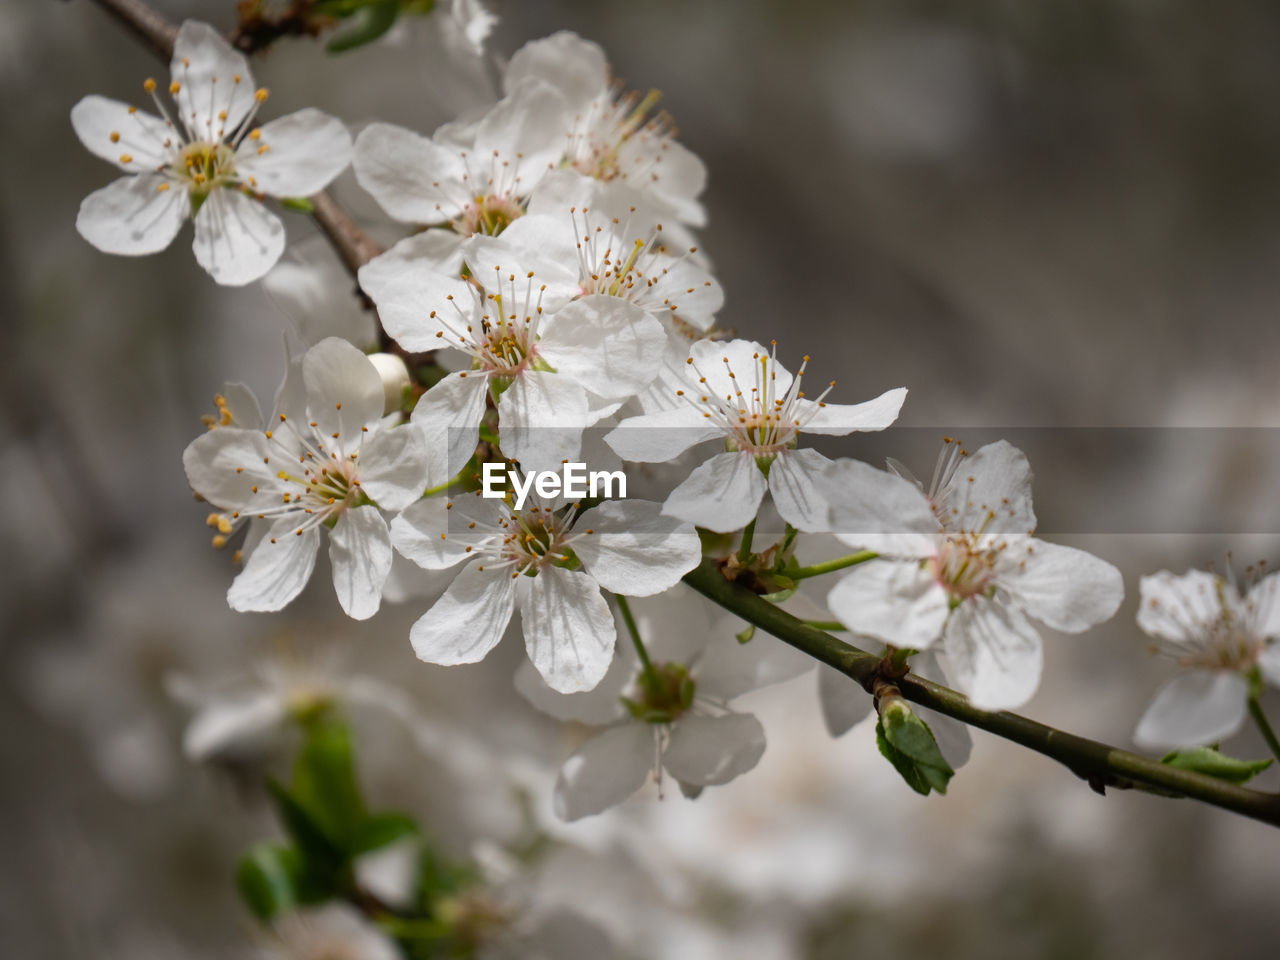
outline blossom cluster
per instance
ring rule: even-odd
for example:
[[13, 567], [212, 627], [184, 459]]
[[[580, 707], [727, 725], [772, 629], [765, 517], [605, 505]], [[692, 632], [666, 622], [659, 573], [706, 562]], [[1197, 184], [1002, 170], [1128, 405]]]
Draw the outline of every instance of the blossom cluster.
[[[256, 125], [267, 91], [255, 88], [247, 61], [208, 26], [188, 21], [177, 36], [167, 103], [151, 79], [144, 86], [159, 115], [95, 95], [75, 106], [71, 121], [83, 144], [126, 174], [84, 200], [76, 226], [103, 251], [136, 256], [164, 249], [191, 216], [197, 262], [221, 285], [259, 280], [300, 309], [304, 338], [266, 415], [248, 390], [232, 384], [183, 458], [189, 484], [207, 504], [216, 547], [240, 540], [227, 602], [237, 611], [277, 612], [303, 594], [325, 539], [335, 594], [346, 616], [367, 620], [391, 599], [423, 604], [408, 639], [420, 660], [443, 666], [479, 662], [509, 633], [521, 635], [529, 658], [514, 681], [521, 696], [552, 717], [600, 729], [563, 763], [554, 808], [566, 820], [598, 813], [668, 775], [688, 797], [750, 771], [766, 749], [763, 725], [732, 702], [750, 691], [802, 675], [814, 662], [782, 643], [720, 615], [680, 581], [705, 562], [811, 622], [834, 623], [868, 647], [960, 688], [980, 709], [1020, 707], [1034, 695], [1042, 674], [1042, 629], [1075, 634], [1112, 618], [1125, 594], [1118, 569], [1088, 552], [1037, 538], [1029, 462], [1003, 440], [970, 452], [948, 439], [927, 487], [894, 462], [888, 470], [818, 452], [813, 441], [890, 427], [900, 415], [905, 387], [839, 404], [834, 381], [810, 397], [803, 387], [810, 357], [789, 369], [778, 346], [735, 337], [723, 318], [724, 294], [698, 238], [706, 171], [650, 95], [624, 92], [598, 46], [567, 32], [528, 43], [506, 62], [494, 102], [429, 134], [375, 121], [352, 137], [344, 123], [312, 108]], [[1245, 596], [1225, 577], [1198, 573], [1144, 578], [1138, 624], [1190, 669], [1161, 693], [1138, 727], [1137, 740], [1157, 747], [1207, 744], [1236, 731], [1255, 679], [1280, 683], [1278, 575], [1259, 577]], [[298, 201], [322, 190], [350, 165], [357, 183], [407, 235], [358, 269], [358, 285], [379, 323], [356, 300], [330, 305], [321, 268], [282, 260], [286, 230], [267, 200]], [[581, 460], [601, 467], [667, 465], [678, 481], [661, 499], [571, 499], [519, 486], [519, 496], [484, 497], [480, 480], [495, 463], [519, 478]], [[855, 684], [825, 667], [816, 682], [830, 731], [838, 736], [872, 709]], [[191, 739], [203, 756], [240, 729], [278, 721], [287, 712], [270, 696], [254, 698], [253, 719], [206, 720]], [[924, 711], [951, 766], [968, 757], [967, 735]], [[858, 553], [804, 567], [797, 554], [841, 543]], [[776, 543], [757, 542], [756, 521], [774, 510], [785, 528]]]

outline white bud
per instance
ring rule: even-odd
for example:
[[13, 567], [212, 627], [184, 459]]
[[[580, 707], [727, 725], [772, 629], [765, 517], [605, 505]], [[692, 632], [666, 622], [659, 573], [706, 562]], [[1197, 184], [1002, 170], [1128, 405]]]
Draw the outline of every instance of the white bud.
[[384, 386], [384, 413], [390, 413], [402, 407], [405, 388], [410, 386], [410, 375], [404, 360], [397, 355], [386, 353], [375, 353], [367, 357], [377, 370]]

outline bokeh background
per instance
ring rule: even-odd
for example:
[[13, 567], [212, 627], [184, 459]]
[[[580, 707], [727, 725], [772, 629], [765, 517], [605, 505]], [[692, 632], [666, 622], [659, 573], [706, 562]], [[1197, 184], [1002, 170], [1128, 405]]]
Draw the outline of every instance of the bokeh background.
[[[784, 361], [806, 352], [846, 402], [909, 385], [903, 424], [945, 433], [960, 427], [1272, 427], [1280, 423], [1280, 7], [1269, 3], [1123, 0], [778, 2], [762, 0], [505, 0], [493, 49], [507, 55], [525, 40], [567, 27], [601, 43], [630, 86], [660, 88], [686, 142], [710, 167], [706, 244], [728, 296], [721, 321], [747, 336], [779, 339]], [[550, 775], [581, 737], [529, 709], [509, 687], [519, 648], [506, 643], [482, 666], [446, 670], [417, 663], [406, 639], [413, 602], [359, 625], [341, 618], [324, 571], [285, 614], [233, 616], [224, 605], [230, 558], [212, 549], [179, 459], [225, 380], [242, 380], [269, 398], [283, 369], [285, 317], [260, 288], [219, 289], [194, 265], [187, 232], [163, 255], [136, 260], [99, 255], [73, 229], [79, 201], [114, 175], [75, 141], [67, 113], [85, 93], [136, 98], [142, 78], [164, 71], [87, 0], [0, 6], [0, 366], [0, 544], [0, 954], [7, 957], [207, 958], [247, 955], [254, 936], [229, 880], [239, 851], [276, 830], [257, 792], [181, 757], [186, 710], [166, 692], [165, 677], [232, 678], [286, 646], [302, 657], [337, 651], [352, 668], [402, 683], [420, 708]], [[549, 871], [568, 899], [610, 931], [629, 955], [657, 957], [1274, 957], [1280, 941], [1280, 833], [1219, 811], [1138, 795], [1098, 796], [1052, 762], [982, 734], [946, 797], [917, 798], [878, 755], [866, 725], [833, 742], [822, 729], [811, 676], [752, 696], [771, 743], [758, 770], [693, 802], [649, 789], [612, 813], [557, 830]], [[1265, 434], [1211, 429], [1130, 458], [1049, 451], [1036, 460], [1038, 513], [1052, 530], [1060, 502], [1136, 500], [1170, 505], [1168, 534], [1063, 536], [1119, 564], [1130, 594], [1114, 622], [1083, 637], [1048, 636], [1045, 681], [1026, 713], [1122, 745], [1170, 666], [1151, 657], [1132, 620], [1141, 573], [1280, 556], [1273, 515], [1280, 461]], [[254, 66], [278, 113], [312, 103], [357, 125], [380, 118], [428, 132], [451, 117], [451, 94], [410, 30], [376, 46], [329, 58], [312, 42], [282, 42]], [[374, 717], [360, 725], [361, 769], [375, 801], [417, 811], [448, 850], [465, 857], [486, 830], [509, 837], [523, 827], [484, 819], [453, 765], [421, 752], [397, 725]], [[335, 191], [377, 236], [397, 236], [348, 174]], [[160, 3], [165, 12], [231, 26], [232, 2]], [[1238, 755], [1265, 755], [1248, 731], [1228, 745]], [[290, 236], [305, 238], [311, 225], [293, 215]]]

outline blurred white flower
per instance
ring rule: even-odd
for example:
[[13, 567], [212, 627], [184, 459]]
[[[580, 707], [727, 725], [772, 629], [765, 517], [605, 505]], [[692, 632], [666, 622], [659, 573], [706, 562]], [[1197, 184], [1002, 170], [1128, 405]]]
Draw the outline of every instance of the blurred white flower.
[[375, 346], [378, 341], [376, 316], [360, 296], [356, 285], [342, 267], [328, 242], [323, 237], [312, 237], [296, 245], [261, 279], [264, 289], [289, 320], [302, 343], [309, 347], [329, 337], [342, 338], [363, 349]]
[[351, 157], [351, 140], [341, 121], [310, 107], [253, 129], [254, 118], [268, 91], [256, 89], [246, 59], [206, 24], [187, 20], [176, 37], [169, 89], [177, 109], [171, 112], [157, 94], [154, 79], [144, 83], [161, 116], [157, 117], [120, 102], [95, 95], [83, 98], [71, 111], [71, 122], [82, 143], [96, 155], [117, 165], [128, 174], [87, 197], [80, 207], [76, 229], [95, 247], [109, 253], [144, 256], [167, 248], [189, 215], [195, 222], [194, 253], [199, 264], [221, 285], [242, 285], [262, 277], [278, 259], [286, 244], [283, 223], [259, 201], [260, 196], [303, 197], [319, 192], [347, 166]]
[[1164, 571], [1141, 578], [1138, 626], [1156, 641], [1153, 649], [1174, 659], [1184, 671], [1164, 686], [1140, 720], [1134, 735], [1135, 742], [1150, 749], [1208, 745], [1237, 732], [1243, 723], [1253, 674], [1280, 688], [1280, 601], [1280, 572], [1255, 578], [1243, 594], [1233, 575], [1224, 576], [1198, 569], [1179, 575]]
[[265, 960], [380, 960], [402, 960], [403, 954], [394, 942], [352, 907], [335, 901], [322, 906], [289, 911], [272, 924], [273, 938], [260, 954]]
[[836, 405], [823, 402], [830, 387], [815, 400], [805, 398], [800, 388], [808, 357], [795, 377], [776, 361], [775, 351], [752, 341], [736, 340], [729, 342], [702, 341], [693, 344], [683, 384], [676, 391], [679, 404], [670, 409], [626, 419], [605, 440], [623, 460], [665, 463], [696, 444], [712, 440], [723, 441], [727, 450], [708, 459], [669, 495], [663, 511], [720, 533], [741, 529], [756, 516], [766, 492], [771, 492], [779, 515], [797, 529], [810, 532], [830, 529], [827, 498], [814, 486], [817, 478], [832, 462], [812, 449], [797, 449], [799, 434], [836, 435], [885, 429], [896, 419], [907, 389], [895, 388], [870, 401], [854, 405]]
[[744, 645], [734, 635], [742, 625], [734, 618], [722, 618], [710, 629], [696, 627], [698, 616], [689, 605], [706, 606], [706, 601], [682, 589], [661, 597], [661, 604], [668, 608], [662, 622], [641, 616], [636, 620], [650, 663], [646, 668], [632, 643], [625, 639], [606, 678], [593, 691], [564, 696], [545, 686], [532, 671], [522, 667], [516, 678], [517, 689], [537, 708], [559, 719], [609, 727], [588, 741], [564, 763], [555, 788], [555, 811], [563, 820], [574, 820], [604, 811], [630, 797], [651, 774], [660, 785], [664, 769], [688, 796], [695, 796], [706, 786], [724, 784], [754, 767], [765, 750], [764, 728], [752, 714], [735, 712], [728, 702], [750, 691], [800, 675], [813, 667], [813, 660], [763, 632]]
[[271, 522], [258, 525], [260, 540], [246, 544], [247, 563], [228, 591], [228, 603], [240, 611], [278, 611], [296, 597], [310, 578], [320, 540], [319, 527], [329, 525], [334, 587], [345, 613], [360, 620], [376, 613], [392, 559], [390, 537], [380, 509], [397, 510], [418, 499], [425, 487], [426, 455], [419, 430], [383, 426], [384, 386], [377, 370], [364, 354], [346, 342], [332, 337], [311, 348], [286, 380], [278, 406], [278, 422], [265, 431], [226, 426], [211, 430], [187, 446], [183, 460], [191, 487], [223, 512], [209, 518], [224, 536], [249, 519]]
[[926, 649], [941, 636], [957, 685], [980, 707], [997, 710], [1025, 704], [1038, 686], [1042, 665], [1041, 637], [1027, 615], [1058, 631], [1077, 633], [1112, 617], [1123, 598], [1123, 581], [1116, 567], [1084, 551], [1032, 538], [1036, 522], [1031, 503], [1031, 471], [1024, 455], [1004, 440], [983, 447], [970, 457], [949, 440], [929, 494], [915, 482], [851, 459], [830, 465], [818, 480], [818, 491], [830, 501], [833, 530], [846, 545], [878, 550], [883, 556], [850, 569], [831, 590], [827, 604], [839, 620], [854, 631], [903, 648]]
[[558, 92], [568, 106], [561, 144], [563, 163], [583, 176], [606, 181], [619, 179], [650, 197], [661, 210], [694, 227], [705, 225], [706, 214], [698, 198], [705, 186], [707, 175], [704, 163], [674, 138], [674, 126], [665, 112], [654, 112], [660, 92], [624, 93], [621, 85], [611, 82], [607, 60], [601, 47], [570, 32], [561, 32], [526, 44], [512, 56], [504, 75], [504, 89], [510, 92], [536, 80], [549, 85]]
[[659, 505], [641, 500], [612, 500], [585, 511], [533, 497], [523, 511], [515, 511], [503, 500], [483, 499], [478, 491], [452, 498], [431, 496], [405, 509], [391, 525], [396, 549], [426, 569], [443, 569], [468, 561], [443, 596], [414, 624], [410, 637], [418, 657], [430, 663], [455, 664], [478, 662], [499, 642], [517, 606], [529, 658], [550, 687], [564, 693], [590, 689], [600, 682], [614, 656], [615, 627], [601, 588], [633, 596], [650, 596], [670, 588], [701, 559], [701, 545], [692, 526], [661, 515]]

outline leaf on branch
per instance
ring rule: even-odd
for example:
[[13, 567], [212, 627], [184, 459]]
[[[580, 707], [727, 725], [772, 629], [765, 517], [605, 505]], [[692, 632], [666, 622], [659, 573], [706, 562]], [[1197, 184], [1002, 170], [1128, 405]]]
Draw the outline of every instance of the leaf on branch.
[[900, 698], [892, 698], [882, 705], [876, 728], [877, 745], [882, 755], [889, 760], [912, 789], [924, 796], [932, 790], [944, 795], [954, 771], [944, 758], [928, 725]]
[[263, 844], [251, 849], [240, 862], [236, 871], [236, 885], [242, 899], [250, 911], [263, 922], [269, 921], [275, 916], [298, 906], [304, 899], [302, 895], [304, 869], [298, 852], [293, 848]]
[[1241, 760], [1224, 755], [1214, 747], [1200, 747], [1172, 751], [1160, 760], [1164, 764], [1200, 773], [1233, 783], [1240, 784], [1247, 782], [1270, 766], [1274, 762], [1271, 758], [1255, 761]]
[[349, 17], [357, 22], [355, 27], [331, 39], [326, 45], [326, 50], [331, 53], [344, 52], [372, 42], [387, 33], [394, 24], [400, 12], [399, 0], [372, 0], [361, 4]]

